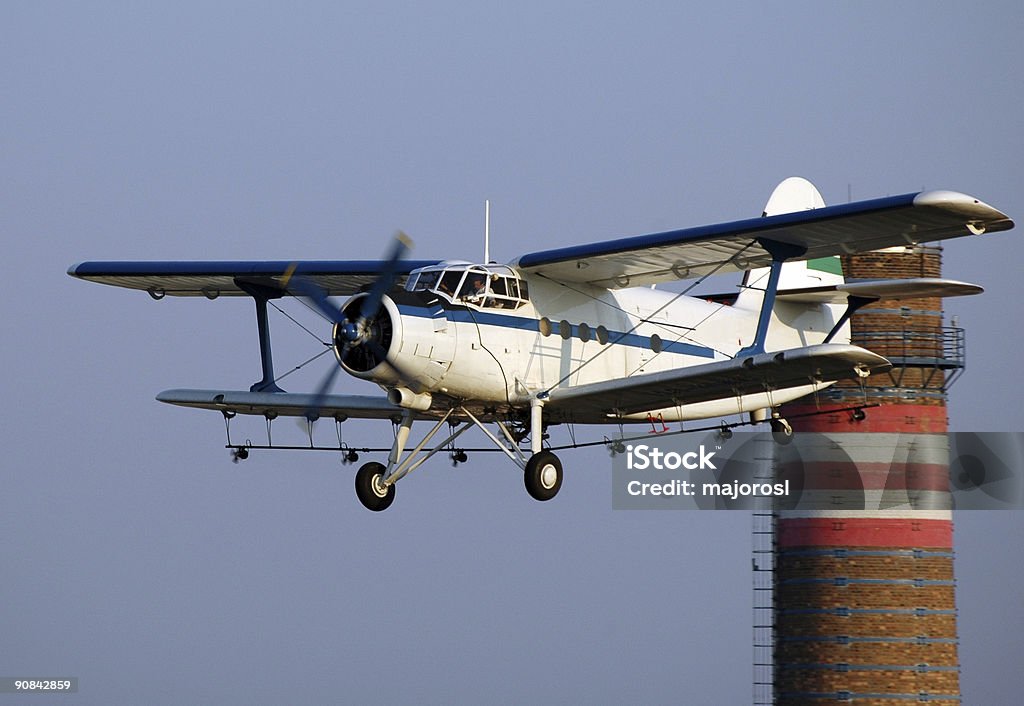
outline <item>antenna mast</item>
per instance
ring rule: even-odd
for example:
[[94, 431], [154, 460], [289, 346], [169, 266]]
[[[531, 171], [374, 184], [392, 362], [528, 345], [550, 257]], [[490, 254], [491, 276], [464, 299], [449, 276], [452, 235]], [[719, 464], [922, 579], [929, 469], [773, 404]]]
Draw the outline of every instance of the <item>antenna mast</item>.
[[488, 198], [485, 202], [485, 227], [484, 258], [484, 264], [490, 263], [489, 248], [489, 226], [490, 202]]

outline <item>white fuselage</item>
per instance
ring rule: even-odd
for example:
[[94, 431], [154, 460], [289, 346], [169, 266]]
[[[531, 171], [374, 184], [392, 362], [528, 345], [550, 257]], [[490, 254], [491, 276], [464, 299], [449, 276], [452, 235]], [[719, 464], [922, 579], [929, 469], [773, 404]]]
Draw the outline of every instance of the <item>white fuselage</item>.
[[[499, 407], [525, 407], [534, 396], [557, 388], [613, 380], [730, 359], [753, 342], [762, 298], [750, 290], [732, 306], [649, 288], [605, 289], [575, 284], [571, 287], [535, 277], [526, 279], [530, 298], [515, 308], [496, 308], [483, 301], [472, 303], [431, 292], [417, 292], [420, 297], [433, 296], [433, 307], [409, 300], [410, 292], [384, 302], [395, 321], [393, 339], [388, 355], [405, 374], [414, 376], [418, 392]], [[843, 311], [837, 305], [776, 302], [764, 346], [768, 352], [822, 343]], [[650, 413], [667, 421], [726, 415], [774, 406], [807, 394], [815, 388], [808, 386], [654, 410], [630, 418], [646, 419]], [[399, 384], [394, 369], [382, 366], [358, 376], [371, 379], [390, 389]], [[835, 337], [836, 343], [849, 341], [848, 329]]]

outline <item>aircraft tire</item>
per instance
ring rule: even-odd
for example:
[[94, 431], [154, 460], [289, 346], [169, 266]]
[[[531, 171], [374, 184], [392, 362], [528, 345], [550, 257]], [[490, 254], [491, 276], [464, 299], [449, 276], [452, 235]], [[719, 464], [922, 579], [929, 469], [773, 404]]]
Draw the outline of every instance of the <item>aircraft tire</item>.
[[770, 421], [773, 439], [778, 445], [787, 445], [792, 442], [794, 432], [787, 420], [780, 418], [775, 418]]
[[561, 487], [563, 475], [561, 462], [555, 454], [549, 451], [540, 451], [529, 458], [525, 470], [524, 479], [527, 492], [535, 499], [539, 501], [547, 501], [554, 497]]
[[376, 512], [382, 511], [388, 508], [394, 500], [396, 490], [394, 484], [388, 486], [384, 489], [380, 488], [379, 483], [386, 468], [381, 463], [375, 462], [369, 462], [360, 467], [355, 476], [355, 486], [356, 494], [361, 503], [369, 510]]

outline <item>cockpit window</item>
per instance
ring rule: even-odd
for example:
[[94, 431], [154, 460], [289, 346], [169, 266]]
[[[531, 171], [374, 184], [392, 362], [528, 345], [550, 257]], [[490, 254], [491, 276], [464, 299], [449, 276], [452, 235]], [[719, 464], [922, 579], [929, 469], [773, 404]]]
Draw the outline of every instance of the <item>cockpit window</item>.
[[464, 303], [483, 308], [517, 309], [528, 300], [527, 286], [510, 267], [502, 265], [472, 265], [468, 263], [451, 264], [447, 266], [443, 263], [410, 274], [407, 287], [410, 291], [432, 291], [454, 302]]
[[508, 296], [508, 282], [507, 278], [495, 275], [491, 280], [489, 284], [489, 291], [494, 294], [500, 296]]
[[419, 274], [417, 279], [411, 283], [411, 289], [418, 290], [433, 289], [436, 285], [441, 272], [436, 270], [434, 271], [425, 271]]
[[477, 302], [484, 297], [487, 292], [487, 281], [488, 277], [486, 272], [470, 270], [467, 275], [459, 292], [458, 297], [463, 300]]
[[461, 281], [463, 277], [463, 271], [459, 270], [448, 270], [440, 279], [439, 285], [434, 289], [440, 293], [445, 294], [450, 298], [453, 298], [458, 290]]

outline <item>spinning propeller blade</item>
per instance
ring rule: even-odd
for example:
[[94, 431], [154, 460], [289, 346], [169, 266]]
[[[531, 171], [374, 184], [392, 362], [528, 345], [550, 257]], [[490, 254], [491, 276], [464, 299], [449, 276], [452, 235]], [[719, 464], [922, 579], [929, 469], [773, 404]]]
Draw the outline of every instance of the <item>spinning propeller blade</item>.
[[312, 422], [319, 418], [324, 402], [337, 374], [340, 369], [340, 365], [332, 365], [330, 369], [321, 382], [321, 383], [314, 395], [309, 407], [306, 411], [305, 415], [308, 420]]
[[396, 271], [398, 264], [411, 246], [411, 241], [404, 232], [398, 231], [395, 235], [391, 250], [386, 260], [380, 276], [375, 282], [368, 297], [363, 302], [360, 313], [363, 320], [369, 320], [375, 317], [380, 306], [383, 296], [394, 284]]
[[342, 324], [345, 320], [341, 311], [333, 306], [324, 290], [313, 282], [300, 276], [288, 275], [283, 282], [286, 289], [302, 297], [311, 303], [329, 321], [336, 324]]
[[[295, 273], [298, 264], [293, 264], [282, 279], [283, 286], [290, 292], [305, 299], [329, 321], [341, 327], [347, 340], [339, 354], [343, 361], [351, 349], [362, 348], [391, 369], [403, 385], [414, 386], [413, 378], [387, 358], [387, 352], [381, 344], [366, 332], [371, 330], [382, 310], [383, 299], [388, 290], [394, 285], [399, 265], [413, 243], [404, 232], [398, 231], [382, 266], [380, 274], [359, 306], [358, 320], [352, 321], [343, 310], [334, 306], [323, 289], [315, 283]], [[318, 388], [306, 416], [311, 422], [319, 417], [324, 402], [341, 365], [333, 365]]]

